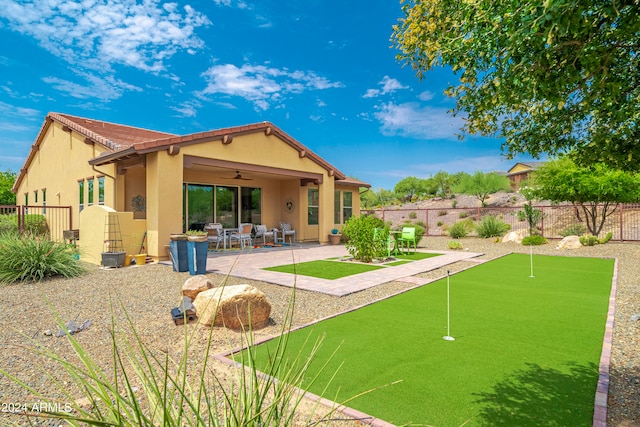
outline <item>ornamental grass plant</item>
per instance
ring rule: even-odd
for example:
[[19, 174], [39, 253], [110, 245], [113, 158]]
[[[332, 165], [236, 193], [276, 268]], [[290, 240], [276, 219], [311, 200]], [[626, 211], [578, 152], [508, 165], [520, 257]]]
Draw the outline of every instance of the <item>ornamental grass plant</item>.
[[84, 265], [76, 259], [74, 249], [67, 244], [50, 240], [47, 236], [29, 233], [20, 235], [16, 232], [5, 232], [0, 235], [0, 283], [35, 282], [56, 276], [71, 277], [79, 276], [86, 271]]

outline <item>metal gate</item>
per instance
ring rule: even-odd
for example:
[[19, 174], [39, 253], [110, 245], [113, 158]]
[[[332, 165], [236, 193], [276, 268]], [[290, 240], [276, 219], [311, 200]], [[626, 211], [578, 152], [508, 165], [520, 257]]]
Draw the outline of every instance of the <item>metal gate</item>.
[[48, 235], [50, 239], [57, 241], [64, 241], [64, 230], [70, 230], [72, 226], [72, 210], [71, 206], [36, 206], [14, 205], [0, 205], [0, 229], [6, 229], [16, 227], [20, 233], [31, 232]]

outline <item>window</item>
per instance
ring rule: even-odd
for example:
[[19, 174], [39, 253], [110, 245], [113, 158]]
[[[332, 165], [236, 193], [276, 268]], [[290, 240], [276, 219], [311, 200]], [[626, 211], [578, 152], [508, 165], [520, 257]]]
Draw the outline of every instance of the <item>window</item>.
[[319, 225], [319, 190], [316, 188], [308, 188], [308, 225]]
[[100, 205], [104, 205], [105, 198], [104, 189], [105, 191], [104, 184], [105, 186], [104, 176], [100, 176], [102, 177], [98, 177], [98, 204]]
[[34, 190], [34, 203], [36, 203], [37, 205], [38, 201], [38, 190]]
[[353, 214], [353, 205], [352, 207], [353, 193], [351, 192], [343, 192], [343, 223], [347, 222], [349, 218], [351, 218]]
[[25, 197], [25, 201], [24, 203], [27, 207], [29, 205], [28, 198], [29, 194], [27, 193], [25, 193], [24, 195]]
[[84, 207], [84, 180], [79, 180], [78, 183], [78, 187], [79, 195], [78, 193], [79, 199], [79, 210], [82, 211]]
[[43, 209], [42, 213], [45, 214], [46, 214], [46, 201], [47, 203], [46, 196], [46, 189], [44, 188], [41, 190], [42, 194], [42, 203]]
[[334, 224], [340, 224], [341, 222], [341, 192], [339, 191], [334, 191]]
[[87, 179], [88, 202], [89, 206], [93, 205], [94, 201], [94, 178], [89, 178], [91, 179]]

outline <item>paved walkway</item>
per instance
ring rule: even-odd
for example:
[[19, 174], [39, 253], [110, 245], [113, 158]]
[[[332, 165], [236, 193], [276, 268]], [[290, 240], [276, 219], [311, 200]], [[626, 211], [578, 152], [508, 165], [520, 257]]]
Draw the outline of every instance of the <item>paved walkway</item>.
[[[403, 281], [413, 283], [417, 285], [427, 283], [431, 280], [414, 277], [414, 275], [436, 269], [455, 262], [480, 256], [483, 254], [457, 251], [437, 251], [443, 255], [409, 263], [394, 267], [389, 267], [333, 280], [329, 280], [264, 270], [265, 267], [269, 267], [345, 256], [349, 255], [343, 245], [316, 245], [308, 246], [302, 245], [287, 249], [268, 249], [243, 253], [218, 255], [209, 255], [207, 262], [207, 271], [291, 287], [295, 286], [300, 289], [318, 292], [336, 296], [342, 296], [357, 292], [384, 283], [394, 281]], [[423, 251], [435, 253], [434, 251]]]

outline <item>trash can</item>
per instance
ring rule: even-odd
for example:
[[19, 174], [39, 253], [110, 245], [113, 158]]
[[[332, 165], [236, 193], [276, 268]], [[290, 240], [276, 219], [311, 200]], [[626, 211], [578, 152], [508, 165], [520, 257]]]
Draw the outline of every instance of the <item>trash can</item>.
[[191, 241], [187, 241], [188, 268], [191, 275], [206, 274], [206, 264], [208, 252], [208, 241], [201, 242]]
[[187, 240], [171, 240], [170, 243], [170, 251], [172, 260], [173, 270], [179, 272], [184, 272], [189, 271], [189, 264], [187, 250]]

